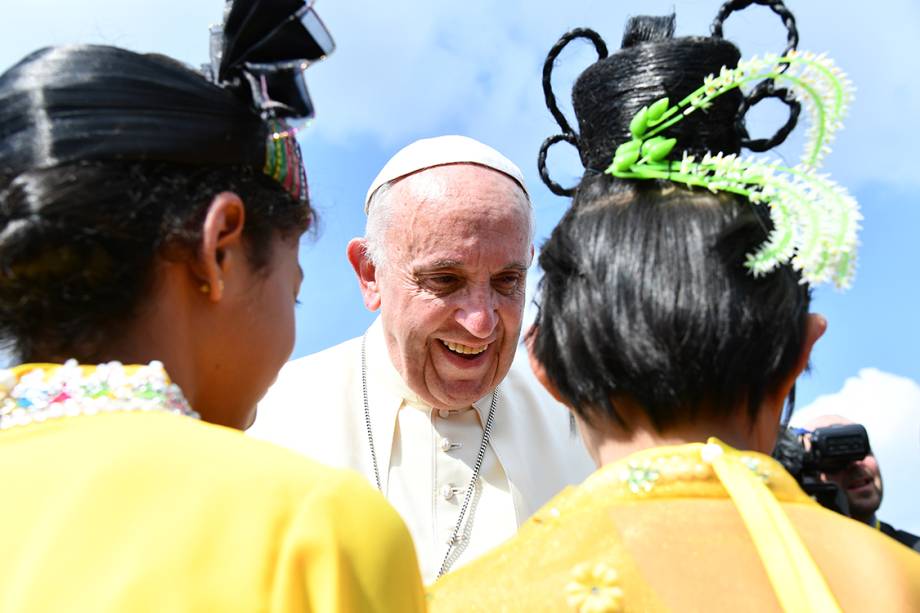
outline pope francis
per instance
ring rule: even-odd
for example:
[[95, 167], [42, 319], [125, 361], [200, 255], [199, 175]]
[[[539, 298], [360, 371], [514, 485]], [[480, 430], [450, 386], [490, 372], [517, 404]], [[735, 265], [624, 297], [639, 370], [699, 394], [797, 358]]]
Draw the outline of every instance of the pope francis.
[[326, 350], [288, 363], [259, 407], [259, 417], [250, 432], [334, 466], [356, 469], [377, 486], [401, 514], [412, 533], [426, 582], [478, 556], [514, 534], [521, 523], [564, 486], [582, 481], [593, 468], [578, 436], [570, 433], [567, 414], [525, 372], [510, 369], [521, 331], [527, 270], [533, 257], [533, 213], [521, 171], [506, 157], [478, 141], [458, 135], [419, 140], [402, 149], [386, 164], [368, 190], [364, 208], [368, 215], [365, 237], [352, 239], [346, 249], [367, 308], [381, 314], [363, 335]]

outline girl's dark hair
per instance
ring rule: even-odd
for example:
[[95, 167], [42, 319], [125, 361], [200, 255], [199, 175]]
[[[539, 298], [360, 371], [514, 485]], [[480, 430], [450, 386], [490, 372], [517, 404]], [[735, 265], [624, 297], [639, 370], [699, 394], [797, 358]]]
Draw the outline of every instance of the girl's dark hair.
[[[640, 108], [666, 95], [675, 103], [700, 86], [707, 75], [738, 64], [739, 50], [720, 38], [673, 38], [673, 18], [633, 18], [627, 26], [622, 50], [591, 65], [577, 80], [572, 94], [580, 132], [575, 139], [587, 170], [575, 193], [573, 203], [542, 249], [539, 261], [544, 273], [540, 286], [535, 354], [562, 395], [586, 422], [601, 419], [631, 430], [616, 406], [618, 397], [636, 402], [660, 432], [700, 416], [719, 417], [744, 406], [754, 418], [762, 400], [792, 369], [802, 350], [810, 293], [797, 274], [788, 266], [756, 279], [744, 267], [745, 256], [763, 243], [771, 227], [768, 215], [741, 197], [685, 188], [665, 181], [624, 181], [599, 172], [609, 164], [618, 145], [629, 139], [628, 123]], [[666, 135], [677, 137], [676, 156], [680, 151], [738, 153], [744, 138], [743, 122], [736, 122], [743, 97], [737, 92], [719, 97], [708, 111], [691, 114]]]
[[272, 236], [298, 234], [310, 225], [310, 205], [292, 197], [277, 183], [262, 173], [269, 129], [247, 97], [210, 82], [201, 75], [164, 56], [138, 54], [107, 46], [75, 46], [38, 50], [0, 76], [0, 339], [23, 360], [92, 359], [102, 343], [139, 312], [154, 280], [154, 268], [159, 257], [181, 257], [199, 245], [201, 225], [212, 198], [224, 189], [238, 193], [246, 206], [245, 234], [254, 268], [267, 266]]

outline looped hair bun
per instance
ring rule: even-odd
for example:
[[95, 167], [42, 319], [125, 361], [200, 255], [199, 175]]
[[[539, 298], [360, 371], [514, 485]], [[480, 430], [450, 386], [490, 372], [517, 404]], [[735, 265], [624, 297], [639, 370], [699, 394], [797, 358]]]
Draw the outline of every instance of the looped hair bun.
[[[609, 165], [616, 147], [630, 139], [629, 123], [641, 108], [663, 97], [678, 101], [699, 87], [706, 75], [718, 73], [722, 66], [736, 67], [741, 54], [733, 44], [722, 39], [703, 37], [672, 38], [674, 30], [674, 15], [667, 17], [634, 17], [629, 20], [623, 38], [623, 48], [612, 55], [588, 67], [576, 80], [572, 94], [573, 104], [579, 127], [579, 151], [584, 168], [601, 171]], [[735, 130], [735, 121], [743, 95], [737, 90], [717, 98], [707, 112], [693, 114], [675, 126], [669, 134], [677, 138], [677, 152], [701, 153], [706, 151], [736, 153], [740, 150], [741, 135]]]
[[[787, 30], [786, 51], [794, 50], [799, 40], [795, 20], [781, 0], [730, 0], [722, 5], [713, 23], [711, 37], [694, 36], [674, 38], [675, 16], [638, 16], [629, 19], [618, 51], [608, 56], [605, 43], [596, 32], [583, 28], [573, 30], [561, 37], [549, 52], [544, 68], [543, 85], [547, 106], [563, 133], [548, 138], [541, 147], [537, 162], [541, 177], [549, 189], [557, 195], [573, 196], [576, 188], [565, 188], [553, 181], [546, 167], [547, 151], [553, 144], [564, 141], [576, 145], [584, 168], [590, 174], [602, 173], [610, 164], [617, 147], [631, 139], [629, 125], [633, 117], [644, 107], [664, 97], [675, 103], [697, 89], [708, 75], [717, 75], [723, 67], [736, 68], [741, 56], [737, 47], [722, 37], [723, 22], [733, 13], [754, 4], [767, 6], [781, 18]], [[699, 156], [708, 153], [738, 154], [742, 147], [761, 152], [780, 144], [796, 125], [801, 107], [785, 90], [773, 90], [771, 81], [763, 81], [747, 97], [738, 88], [720, 96], [704, 112], [694, 113], [669, 129], [669, 136], [677, 139], [674, 155], [689, 154]], [[600, 58], [582, 72], [573, 86], [572, 97], [578, 132], [571, 128], [559, 111], [551, 85], [552, 67], [562, 48], [577, 38], [588, 38], [594, 45]], [[790, 107], [790, 115], [786, 123], [770, 138], [753, 139], [748, 134], [744, 119], [746, 112], [765, 97], [777, 98]]]

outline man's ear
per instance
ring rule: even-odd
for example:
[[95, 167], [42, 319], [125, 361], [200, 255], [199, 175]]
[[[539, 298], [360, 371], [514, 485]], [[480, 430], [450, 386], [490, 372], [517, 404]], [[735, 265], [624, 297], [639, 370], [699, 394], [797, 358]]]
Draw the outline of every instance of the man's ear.
[[366, 308], [371, 311], [375, 311], [380, 308], [381, 302], [380, 291], [376, 277], [377, 271], [375, 264], [369, 258], [366, 249], [367, 241], [363, 238], [354, 238], [347, 244], [346, 255], [356, 274]]
[[243, 251], [243, 231], [245, 220], [245, 207], [239, 196], [232, 192], [221, 192], [212, 199], [203, 223], [201, 245], [193, 269], [194, 280], [197, 284], [200, 292], [207, 295], [212, 302], [220, 301], [225, 291], [225, 281], [229, 281], [228, 271], [236, 264], [245, 262], [245, 255]]
[[535, 376], [540, 383], [556, 401], [567, 406], [568, 405], [560, 394], [558, 389], [549, 377], [543, 365], [536, 356], [534, 350], [535, 341], [539, 332], [539, 327], [535, 324], [524, 334], [524, 340], [526, 347], [530, 366]]

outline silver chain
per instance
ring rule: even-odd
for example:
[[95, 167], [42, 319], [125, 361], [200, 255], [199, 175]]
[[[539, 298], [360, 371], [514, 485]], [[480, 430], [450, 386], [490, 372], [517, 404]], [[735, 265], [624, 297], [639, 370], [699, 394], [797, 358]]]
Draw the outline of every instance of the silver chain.
[[[458, 518], [448, 543], [448, 548], [439, 570], [438, 577], [444, 575], [452, 564], [451, 555], [455, 546], [459, 544], [459, 535], [462, 528], [464, 518], [468, 509], [480, 475], [486, 449], [489, 445], [498, 395], [498, 387], [493, 392], [472, 476], [468, 485]], [[361, 350], [361, 374], [364, 416], [376, 484], [379, 491], [383, 494], [375, 448], [370, 416], [367, 382], [366, 334], [362, 337]]]
[[361, 376], [363, 399], [363, 408], [368, 441], [373, 467], [376, 485], [378, 490], [383, 493], [380, 477], [374, 442], [370, 416], [367, 383], [366, 346], [366, 333], [362, 336], [361, 351]]

